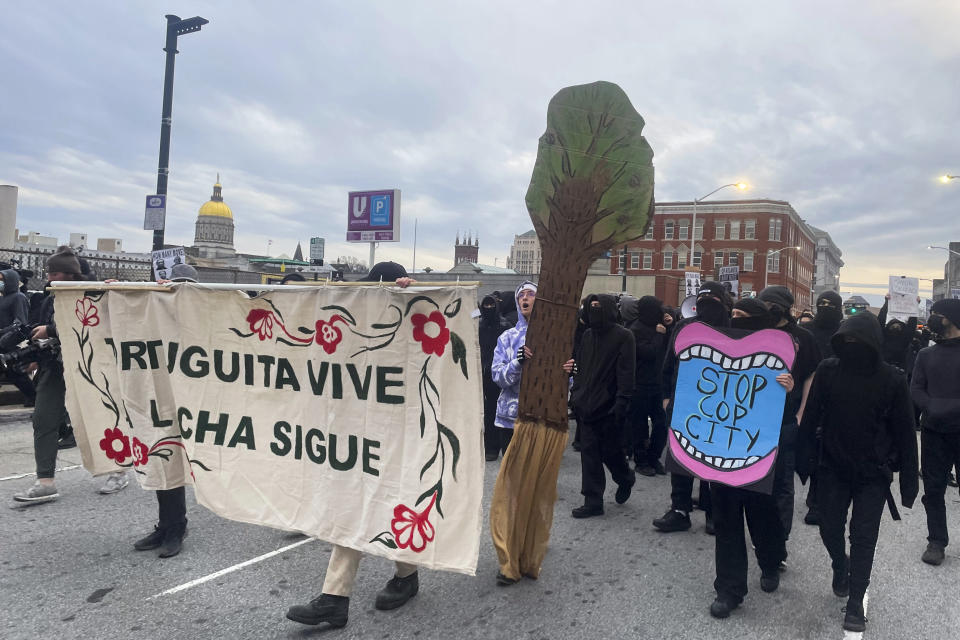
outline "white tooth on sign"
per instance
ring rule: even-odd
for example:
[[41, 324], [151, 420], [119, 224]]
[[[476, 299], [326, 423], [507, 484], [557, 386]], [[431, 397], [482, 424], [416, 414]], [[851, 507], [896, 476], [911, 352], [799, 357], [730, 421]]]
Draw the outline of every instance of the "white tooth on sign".
[[719, 365], [724, 357], [722, 353], [718, 351], [714, 351], [711, 358], [712, 362]]
[[745, 461], [742, 459], [735, 459], [731, 468], [736, 469], [743, 467]]
[[772, 356], [768, 356], [767, 361], [767, 366], [773, 369], [776, 369], [776, 364], [778, 361], [777, 357], [770, 355]]
[[698, 450], [694, 453], [695, 457], [702, 460], [704, 456], [703, 457], [703, 453]]
[[692, 456], [696, 450], [695, 449], [692, 445], [687, 445], [685, 448], [686, 453]]
[[761, 459], [757, 456], [751, 456], [747, 458], [746, 463], [748, 465], [752, 464]]
[[708, 456], [704, 458], [704, 460], [705, 462], [712, 465], [713, 463], [713, 458]]
[[777, 370], [785, 368], [785, 364], [778, 358], [777, 358], [773, 368]]
[[696, 357], [700, 357], [701, 347], [700, 345], [696, 345], [692, 347], [689, 349], [691, 356]]
[[721, 466], [725, 469], [729, 469], [733, 466], [734, 460], [730, 459], [726, 459]]
[[726, 369], [730, 369], [732, 365], [732, 360], [728, 357], [724, 357], [722, 367]]
[[754, 367], [762, 366], [765, 361], [767, 356], [764, 354], [754, 355], [753, 362]]
[[691, 356], [689, 348], [688, 350], [684, 350], [679, 356], [679, 359], [685, 361], [685, 360], [689, 360]]
[[680, 440], [681, 446], [686, 447], [689, 441], [683, 436], [680, 436]]

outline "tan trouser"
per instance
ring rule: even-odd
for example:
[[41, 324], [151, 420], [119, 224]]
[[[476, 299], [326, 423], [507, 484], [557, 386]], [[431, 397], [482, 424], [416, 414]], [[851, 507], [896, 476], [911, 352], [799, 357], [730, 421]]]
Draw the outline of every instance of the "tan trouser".
[[491, 535], [496, 549], [501, 573], [514, 580], [525, 576], [535, 579], [539, 577], [541, 565], [547, 550], [557, 492], [557, 479], [564, 449], [567, 442], [567, 432], [519, 419], [516, 424], [512, 440], [503, 458], [493, 493], [490, 512]]
[[[333, 544], [333, 549], [329, 561], [322, 590], [324, 594], [348, 597], [351, 595], [354, 586], [362, 552], [354, 549]], [[410, 576], [417, 571], [417, 565], [396, 562], [396, 576], [402, 578]]]

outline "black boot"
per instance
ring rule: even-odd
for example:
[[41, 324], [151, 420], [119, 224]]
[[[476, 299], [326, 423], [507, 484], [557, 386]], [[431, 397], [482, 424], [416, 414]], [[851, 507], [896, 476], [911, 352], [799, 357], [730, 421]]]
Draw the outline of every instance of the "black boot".
[[856, 632], [864, 632], [867, 620], [863, 608], [862, 599], [855, 599], [851, 597], [845, 609], [845, 615], [843, 623], [843, 629]]
[[167, 528], [158, 554], [159, 558], [167, 558], [175, 556], [181, 552], [183, 540], [187, 536], [186, 523], [174, 525]]
[[407, 601], [418, 593], [419, 586], [418, 571], [402, 579], [396, 575], [390, 579], [383, 589], [377, 594], [375, 602], [375, 608], [379, 610], [390, 610], [398, 608], [404, 605]]
[[839, 568], [833, 566], [832, 590], [837, 597], [848, 597], [850, 589], [849, 578], [849, 557], [846, 557], [843, 565]]
[[290, 620], [309, 625], [317, 625], [325, 621], [332, 627], [342, 627], [346, 625], [348, 620], [349, 597], [321, 594], [320, 596], [312, 600], [307, 605], [296, 605], [289, 608], [285, 616]]
[[135, 542], [134, 547], [137, 551], [152, 550], [158, 548], [163, 542], [166, 532], [166, 530], [157, 525], [151, 533]]

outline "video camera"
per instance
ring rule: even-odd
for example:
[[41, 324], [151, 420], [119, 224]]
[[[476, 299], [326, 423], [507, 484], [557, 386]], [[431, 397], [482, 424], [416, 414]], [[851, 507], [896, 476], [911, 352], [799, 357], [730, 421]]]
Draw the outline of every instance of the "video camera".
[[0, 335], [0, 369], [6, 369], [11, 367], [36, 362], [51, 357], [56, 357], [60, 351], [60, 341], [56, 338], [49, 338], [30, 342], [22, 347], [17, 346], [26, 341], [30, 340], [35, 325], [15, 323], [3, 331]]

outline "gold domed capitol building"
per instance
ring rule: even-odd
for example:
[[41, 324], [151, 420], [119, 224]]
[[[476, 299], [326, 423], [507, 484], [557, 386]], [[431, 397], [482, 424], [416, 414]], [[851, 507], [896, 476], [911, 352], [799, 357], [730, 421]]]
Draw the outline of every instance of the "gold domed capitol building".
[[219, 173], [210, 200], [200, 207], [195, 229], [194, 247], [198, 249], [198, 257], [210, 259], [231, 258], [236, 255], [233, 242], [234, 234], [234, 223], [232, 210], [223, 200]]

